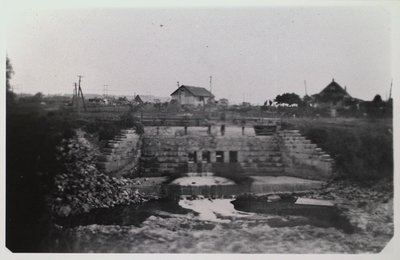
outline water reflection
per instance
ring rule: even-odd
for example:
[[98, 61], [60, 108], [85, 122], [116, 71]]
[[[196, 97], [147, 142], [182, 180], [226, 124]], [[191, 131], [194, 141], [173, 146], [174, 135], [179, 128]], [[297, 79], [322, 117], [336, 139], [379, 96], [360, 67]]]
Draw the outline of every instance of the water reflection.
[[199, 214], [198, 217], [199, 220], [207, 221], [211, 221], [223, 223], [227, 223], [231, 222], [230, 218], [248, 217], [254, 215], [251, 213], [247, 213], [236, 210], [231, 202], [234, 200], [232, 199], [215, 199], [215, 200], [204, 198], [205, 199], [190, 200], [184, 199], [179, 201], [179, 205], [183, 208], [191, 210]]
[[201, 196], [196, 199], [183, 197], [179, 200], [174, 200], [166, 199], [150, 201], [139, 206], [123, 206], [106, 209], [93, 210], [92, 212], [83, 214], [77, 216], [57, 219], [57, 224], [66, 227], [84, 226], [94, 224], [102, 225], [141, 226], [145, 220], [151, 216], [156, 216], [164, 218], [175, 218], [179, 216], [183, 216], [194, 221], [201, 221], [223, 223], [229, 223], [233, 222], [237, 219], [250, 220], [256, 219], [265, 221], [270, 227], [291, 227], [296, 226], [309, 225], [326, 228], [333, 227], [348, 233], [352, 233], [356, 230], [341, 213], [339, 209], [333, 206], [301, 205], [295, 203], [296, 199], [290, 196], [279, 199], [270, 200], [263, 198], [247, 197], [214, 199]]

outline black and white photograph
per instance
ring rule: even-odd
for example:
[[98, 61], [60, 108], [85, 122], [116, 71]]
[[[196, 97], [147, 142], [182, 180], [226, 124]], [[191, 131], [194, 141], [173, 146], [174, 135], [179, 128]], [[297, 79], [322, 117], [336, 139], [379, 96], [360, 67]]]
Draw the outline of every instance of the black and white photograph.
[[395, 171], [395, 125], [393, 120], [400, 86], [399, 49], [400, 6], [398, 1], [317, 1], [300, 3], [258, 1], [172, 2], [136, 1], [119, 5], [104, 1], [99, 4], [41, 4], [32, 2], [25, 5], [7, 4], [3, 11], [4, 47], [3, 58], [5, 91], [2, 92], [3, 118], [2, 132], [3, 214], [5, 260], [29, 256], [21, 253], [61, 253], [72, 258], [70, 253], [159, 254], [281, 254], [365, 255], [396, 260], [394, 199], [398, 181]]

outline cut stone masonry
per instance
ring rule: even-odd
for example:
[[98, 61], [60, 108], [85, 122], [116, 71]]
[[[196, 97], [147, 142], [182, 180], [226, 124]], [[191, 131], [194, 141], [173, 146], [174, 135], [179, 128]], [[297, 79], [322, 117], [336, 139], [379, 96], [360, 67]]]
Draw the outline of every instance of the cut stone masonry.
[[142, 136], [137, 135], [133, 129], [125, 130], [113, 140], [108, 142], [107, 147], [102, 150], [102, 155], [98, 157], [98, 167], [111, 175], [120, 175], [131, 171], [139, 166], [139, 173], [144, 177], [169, 176], [181, 177], [189, 173], [211, 172], [219, 176], [229, 177], [238, 176], [288, 176], [318, 180], [327, 180], [334, 177], [333, 164], [333, 159], [309, 140], [304, 137], [296, 130], [278, 130], [272, 135], [256, 135], [254, 129], [230, 126], [225, 128], [224, 135], [220, 134], [215, 128], [211, 129], [204, 127], [189, 127], [185, 133], [181, 128], [160, 127], [154, 128], [147, 128]]
[[334, 176], [333, 167], [334, 160], [326, 153], [319, 148], [309, 140], [308, 140], [300, 134], [298, 130], [286, 130], [277, 132], [280, 139], [283, 162], [285, 166], [285, 173], [292, 176], [299, 176], [310, 179], [329, 179]]
[[98, 168], [102, 170], [111, 175], [120, 175], [130, 171], [137, 165], [141, 153], [140, 149], [141, 145], [141, 137], [135, 133], [135, 129], [128, 129], [126, 130], [122, 130], [120, 134], [113, 139], [108, 142], [105, 148], [102, 149], [102, 154], [98, 156], [97, 160], [97, 164]]
[[[165, 134], [155, 133], [150, 131], [143, 136], [142, 153], [140, 161], [142, 176], [181, 176], [189, 172], [212, 172], [220, 176], [230, 177], [234, 175], [249, 176], [289, 176], [319, 180], [327, 180], [334, 176], [332, 168], [333, 160], [319, 148], [304, 137], [297, 131], [281, 130], [270, 136], [258, 136], [250, 134], [242, 135], [229, 134], [224, 136], [211, 134], [198, 135], [192, 134], [183, 135]], [[234, 161], [229, 157], [235, 153]], [[227, 133], [232, 130], [227, 127]]]

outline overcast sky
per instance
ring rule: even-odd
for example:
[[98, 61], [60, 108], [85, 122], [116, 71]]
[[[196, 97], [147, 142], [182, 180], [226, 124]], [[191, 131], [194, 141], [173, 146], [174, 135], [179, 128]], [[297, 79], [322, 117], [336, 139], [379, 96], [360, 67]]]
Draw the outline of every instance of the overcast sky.
[[176, 88], [178, 83], [209, 88], [209, 75], [213, 76], [212, 90], [218, 99], [223, 97], [236, 102], [244, 100], [255, 103], [261, 103], [285, 92], [294, 92], [302, 96], [305, 92], [304, 80], [306, 80], [309, 94], [317, 93], [334, 79], [341, 85], [346, 87], [351, 96], [371, 101], [375, 94], [379, 94], [384, 98], [388, 94], [392, 77], [391, 58], [391, 18], [388, 9], [376, 7], [292, 7], [180, 9], [95, 9], [31, 10], [16, 13], [10, 23], [6, 39], [6, 49], [15, 71], [13, 82], [17, 93], [72, 93], [72, 86], [78, 74], [83, 74], [82, 85], [84, 93], [96, 93], [103, 94], [104, 84], [108, 85], [108, 94], [132, 95], [136, 93], [169, 96]]

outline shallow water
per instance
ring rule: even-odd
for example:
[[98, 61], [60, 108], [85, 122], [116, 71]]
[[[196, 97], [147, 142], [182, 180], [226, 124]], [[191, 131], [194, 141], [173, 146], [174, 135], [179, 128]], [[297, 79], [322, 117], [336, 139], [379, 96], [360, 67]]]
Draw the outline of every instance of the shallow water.
[[[335, 239], [351, 234], [354, 230], [346, 218], [341, 215], [339, 210], [318, 206], [306, 208], [300, 208], [294, 204], [294, 200], [279, 200], [267, 203], [266, 200], [244, 198], [234, 199], [213, 199], [200, 197], [200, 199], [163, 200], [151, 201], [139, 206], [125, 206], [99, 210], [73, 217], [58, 219], [56, 224], [64, 226], [55, 233], [49, 243], [49, 252], [144, 252], [165, 253], [190, 252], [194, 253], [221, 252], [268, 252], [266, 250], [274, 250], [271, 252], [289, 252], [287, 245], [291, 243], [299, 243], [306, 238], [311, 243], [308, 252], [312, 252], [312, 244], [317, 242], [321, 238], [326, 236], [328, 240], [328, 248], [335, 245]], [[302, 246], [296, 245], [294, 252], [307, 252]], [[218, 244], [226, 245], [221, 248]], [[253, 245], [248, 247], [243, 245]]]
[[71, 217], [57, 219], [56, 223], [61, 226], [68, 227], [84, 226], [94, 224], [102, 225], [141, 226], [143, 222], [151, 216], [156, 216], [166, 218], [173, 218], [180, 215], [190, 218], [196, 221], [207, 221], [223, 223], [229, 223], [239, 218], [250, 219], [266, 220], [266, 223], [272, 227], [287, 227], [303, 225], [310, 225], [327, 228], [332, 227], [339, 229], [347, 233], [353, 233], [354, 229], [346, 218], [342, 216], [340, 210], [335, 207], [300, 205], [296, 205], [293, 199], [283, 199], [273, 202], [268, 202], [265, 200], [247, 198], [231, 199], [214, 199], [201, 197], [201, 199], [189, 200], [191, 199], [171, 200], [166, 199], [151, 201], [138, 206], [123, 206], [106, 209], [98, 209], [91, 212]]
[[184, 199], [179, 201], [179, 206], [186, 209], [191, 210], [199, 214], [197, 217], [199, 220], [226, 223], [228, 223], [232, 221], [226, 217], [237, 218], [250, 217], [254, 214], [251, 213], [247, 213], [236, 210], [231, 202], [234, 200], [232, 199], [218, 199], [214, 200], [208, 199], [188, 200]]

